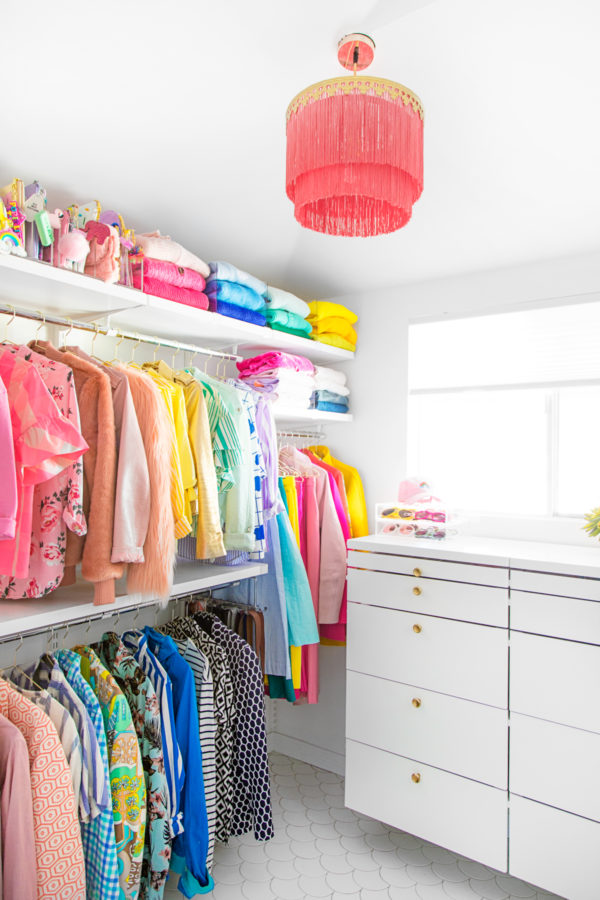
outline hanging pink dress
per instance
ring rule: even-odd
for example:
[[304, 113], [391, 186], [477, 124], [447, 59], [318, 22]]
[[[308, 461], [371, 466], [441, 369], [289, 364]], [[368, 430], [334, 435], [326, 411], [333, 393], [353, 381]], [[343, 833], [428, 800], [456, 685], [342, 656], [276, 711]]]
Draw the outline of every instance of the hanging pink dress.
[[10, 345], [0, 345], [0, 376], [7, 390], [11, 419], [16, 470], [17, 496], [17, 518], [15, 539], [0, 541], [0, 574], [11, 576], [3, 589], [8, 592], [12, 579], [28, 578], [31, 549], [32, 516], [35, 485], [48, 481], [80, 458], [87, 445], [77, 427], [62, 415], [57, 405], [33, 364], [19, 357]]
[[15, 537], [17, 506], [16, 469], [15, 465], [13, 439], [7, 392], [4, 384], [0, 379], [0, 458], [1, 462], [0, 475], [0, 541], [9, 540]]
[[[83, 483], [83, 462], [80, 458], [52, 478], [34, 487], [29, 566], [27, 577], [12, 579], [5, 575], [0, 577], [0, 596], [10, 598], [41, 597], [53, 590], [59, 585], [63, 575], [67, 528], [77, 534], [86, 535], [86, 524], [82, 505]], [[7, 348], [21, 359], [32, 364], [41, 377], [62, 415], [79, 430], [79, 412], [75, 391], [72, 371], [68, 366], [49, 359], [24, 346]]]

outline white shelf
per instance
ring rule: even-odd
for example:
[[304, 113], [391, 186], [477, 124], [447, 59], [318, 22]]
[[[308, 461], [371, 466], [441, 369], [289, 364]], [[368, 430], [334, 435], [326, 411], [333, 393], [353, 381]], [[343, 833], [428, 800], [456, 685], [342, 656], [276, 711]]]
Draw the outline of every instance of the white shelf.
[[[137, 601], [126, 593], [126, 582], [117, 582], [117, 597], [114, 604], [98, 606], [92, 603], [93, 585], [87, 582], [80, 582], [65, 588], [61, 588], [41, 599], [7, 600], [0, 601], [0, 639], [74, 622], [111, 614], [119, 610], [152, 606], [158, 601], [152, 600]], [[250, 563], [238, 566], [202, 565], [190, 563], [178, 563], [175, 573], [172, 598], [266, 574], [268, 566], [263, 563]]]
[[273, 349], [277, 349], [306, 357], [318, 364], [328, 364], [352, 360], [354, 353], [314, 341], [211, 312], [197, 309], [152, 296], [144, 295], [147, 302], [143, 308], [129, 308], [111, 316], [111, 325], [126, 330], [161, 336], [167, 339], [198, 344], [223, 350], [234, 349], [242, 355], [248, 357]]
[[112, 326], [128, 331], [222, 350], [236, 348], [240, 354], [249, 357], [273, 348], [307, 357], [317, 364], [328, 365], [352, 360], [355, 354], [349, 351], [214, 313], [197, 309], [145, 294], [138, 290], [118, 285], [110, 285], [89, 276], [57, 268], [38, 261], [0, 254], [0, 302], [43, 312], [49, 315], [85, 321], [100, 321], [109, 315]]
[[276, 403], [273, 407], [274, 418], [278, 424], [294, 424], [345, 423], [353, 421], [353, 416], [349, 413], [341, 414], [343, 413], [326, 412], [314, 409], [310, 409], [297, 411], [284, 408], [278, 408]]
[[97, 279], [78, 273], [54, 267], [44, 262], [7, 255], [0, 255], [0, 302], [18, 307], [41, 311], [47, 315], [91, 321], [123, 309], [145, 304], [145, 296], [140, 292], [118, 285], [108, 285]]

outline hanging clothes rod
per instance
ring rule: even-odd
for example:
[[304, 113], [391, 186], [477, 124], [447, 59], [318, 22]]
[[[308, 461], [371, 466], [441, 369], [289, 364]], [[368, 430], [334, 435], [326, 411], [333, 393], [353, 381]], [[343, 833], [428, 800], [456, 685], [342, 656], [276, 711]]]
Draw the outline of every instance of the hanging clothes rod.
[[277, 429], [277, 436], [285, 438], [300, 438], [319, 439], [324, 437], [324, 430], [312, 431], [286, 431]]
[[92, 322], [88, 323], [74, 321], [70, 319], [47, 315], [40, 311], [21, 308], [6, 303], [0, 305], [0, 313], [28, 319], [65, 328], [81, 330], [116, 338], [155, 345], [183, 352], [188, 352], [233, 361], [241, 361], [243, 357], [233, 354], [229, 354], [199, 346], [132, 332], [126, 332], [110, 327], [104, 327]]

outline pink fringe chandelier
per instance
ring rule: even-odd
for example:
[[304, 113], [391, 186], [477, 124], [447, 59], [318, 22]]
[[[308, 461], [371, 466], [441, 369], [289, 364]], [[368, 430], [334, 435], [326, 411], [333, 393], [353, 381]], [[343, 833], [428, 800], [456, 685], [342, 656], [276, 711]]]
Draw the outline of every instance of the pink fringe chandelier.
[[423, 188], [423, 108], [418, 96], [402, 85], [389, 80], [358, 75], [373, 60], [374, 44], [366, 35], [355, 34], [344, 37], [338, 45], [338, 60], [354, 74], [320, 82], [305, 89], [292, 100], [287, 111], [286, 193], [294, 205], [295, 218], [304, 227], [327, 234], [364, 237], [393, 232], [404, 226], [410, 220], [413, 205], [420, 196]]

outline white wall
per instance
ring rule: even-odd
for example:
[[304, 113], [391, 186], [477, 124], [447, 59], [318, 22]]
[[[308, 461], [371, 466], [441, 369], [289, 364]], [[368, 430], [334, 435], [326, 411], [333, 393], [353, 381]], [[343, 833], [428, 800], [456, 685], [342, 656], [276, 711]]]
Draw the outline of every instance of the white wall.
[[[358, 348], [355, 360], [344, 367], [349, 377], [353, 423], [328, 429], [328, 442], [337, 456], [358, 468], [363, 479], [371, 521], [375, 503], [395, 498], [398, 483], [406, 474], [407, 358], [407, 328], [410, 321], [499, 311], [566, 301], [581, 302], [600, 299], [600, 252], [407, 285], [372, 294], [360, 294], [336, 298], [358, 313]], [[318, 706], [297, 708], [278, 701], [276, 720], [273, 725], [275, 746], [323, 767], [339, 768], [343, 745], [345, 694], [345, 651], [321, 646], [321, 693]], [[589, 544], [589, 539], [580, 532], [580, 522], [570, 521], [548, 529], [546, 539]], [[503, 523], [494, 521], [474, 523], [480, 533], [494, 535]]]

